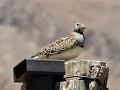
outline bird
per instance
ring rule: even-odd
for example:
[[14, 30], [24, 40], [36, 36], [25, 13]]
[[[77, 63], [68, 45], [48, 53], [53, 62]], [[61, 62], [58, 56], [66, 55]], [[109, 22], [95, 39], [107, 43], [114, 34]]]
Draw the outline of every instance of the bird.
[[85, 37], [84, 33], [83, 33], [86, 28], [84, 25], [85, 24], [76, 23], [73, 28], [71, 33], [68, 34], [60, 38], [59, 38], [47, 46], [41, 51], [37, 53], [30, 57], [33, 59], [44, 59], [57, 60], [55, 59], [59, 60], [62, 60], [67, 61], [75, 58], [80, 55], [81, 52], [83, 47], [84, 47], [85, 43]]

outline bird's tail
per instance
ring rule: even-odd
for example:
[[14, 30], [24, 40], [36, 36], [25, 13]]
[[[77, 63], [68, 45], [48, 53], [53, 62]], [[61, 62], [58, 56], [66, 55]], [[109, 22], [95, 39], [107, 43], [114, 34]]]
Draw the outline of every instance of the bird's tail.
[[43, 52], [40, 52], [36, 54], [32, 56], [31, 55], [31, 59], [43, 59], [47, 58], [47, 54], [46, 56]]

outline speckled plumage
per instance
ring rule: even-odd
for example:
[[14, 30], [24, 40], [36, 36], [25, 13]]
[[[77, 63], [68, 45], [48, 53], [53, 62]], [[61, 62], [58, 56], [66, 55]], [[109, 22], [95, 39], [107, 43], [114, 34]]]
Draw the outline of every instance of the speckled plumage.
[[[53, 42], [46, 47], [43, 51], [41, 51], [38, 53], [32, 56], [31, 58], [40, 59], [60, 59], [58, 60], [62, 59], [65, 60], [69, 60], [74, 58], [78, 56], [79, 55], [81, 51], [78, 50], [81, 49], [82, 45], [85, 41], [84, 35], [83, 34], [83, 30], [82, 33], [79, 33], [73, 30], [74, 31], [69, 34], [63, 37], [58, 39], [54, 42]], [[75, 25], [74, 27], [76, 28]]]

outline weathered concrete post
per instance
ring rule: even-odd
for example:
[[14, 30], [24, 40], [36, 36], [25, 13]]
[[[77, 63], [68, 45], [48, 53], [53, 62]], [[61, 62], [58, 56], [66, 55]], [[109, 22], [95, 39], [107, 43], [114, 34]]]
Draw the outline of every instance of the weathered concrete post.
[[96, 61], [87, 60], [83, 61], [69, 61], [65, 63], [66, 72], [65, 77], [65, 81], [63, 81], [59, 83], [56, 83], [60, 85], [56, 85], [57, 87], [57, 89], [55, 90], [108, 90], [107, 85], [108, 75], [109, 69], [106, 63], [101, 61]]

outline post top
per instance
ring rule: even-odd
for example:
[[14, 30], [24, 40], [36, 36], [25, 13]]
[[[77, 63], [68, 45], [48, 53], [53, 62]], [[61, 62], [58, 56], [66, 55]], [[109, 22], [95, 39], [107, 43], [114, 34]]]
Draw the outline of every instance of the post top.
[[14, 76], [14, 81], [16, 82], [20, 82], [24, 81], [24, 79], [30, 76], [35, 76], [44, 75], [59, 76], [63, 76], [65, 74], [65, 70], [64, 61], [62, 60], [34, 60], [30, 59], [32, 60], [25, 60], [27, 59], [24, 60], [17, 65], [13, 68]]

